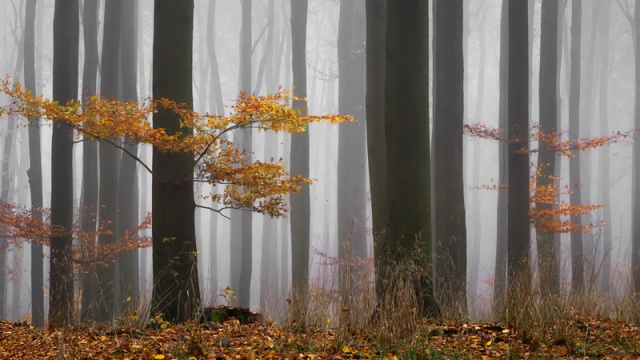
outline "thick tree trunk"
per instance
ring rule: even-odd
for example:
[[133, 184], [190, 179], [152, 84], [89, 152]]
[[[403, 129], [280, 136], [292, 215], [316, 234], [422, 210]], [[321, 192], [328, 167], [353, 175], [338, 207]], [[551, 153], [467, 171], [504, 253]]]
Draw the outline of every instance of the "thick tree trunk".
[[464, 94], [463, 25], [463, 0], [437, 0], [434, 4], [435, 11], [434, 44], [434, 125], [433, 134], [435, 202], [435, 218], [436, 270], [437, 288], [446, 299], [456, 299], [459, 309], [466, 309], [467, 238], [463, 183], [463, 126]]
[[[153, 167], [155, 175], [152, 184], [153, 236], [153, 272], [154, 276], [151, 314], [162, 313], [164, 318], [174, 322], [181, 322], [193, 318], [201, 313], [201, 307], [197, 268], [197, 252], [195, 230], [195, 209], [193, 175], [193, 155], [189, 153], [166, 153], [154, 148], [153, 153]], [[192, 84], [193, 25], [194, 11], [193, 0], [176, 1], [172, 0], [155, 0], [154, 12], [153, 75], [153, 93], [155, 98], [168, 98], [191, 108], [193, 103]], [[189, 132], [180, 128], [179, 120], [171, 110], [160, 110], [154, 114], [153, 124], [155, 128], [164, 128], [169, 135], [180, 131], [187, 137]]]
[[[50, 292], [49, 327], [56, 327], [68, 326], [72, 323], [74, 310], [74, 288], [72, 258], [72, 241], [71, 230], [73, 219], [73, 181], [72, 160], [73, 132], [71, 128], [63, 123], [53, 127], [51, 164], [52, 168], [51, 225], [62, 227], [65, 231], [54, 236], [50, 240]], [[53, 100], [63, 103], [77, 99], [78, 81], [79, 14], [77, 0], [56, 0], [54, 14]]]
[[429, 124], [428, 83], [428, 2], [389, 1], [387, 5], [385, 93], [385, 128], [387, 156], [385, 185], [386, 227], [384, 236], [378, 239], [376, 246], [376, 286], [384, 291], [392, 286], [390, 281], [395, 274], [391, 271], [411, 254], [415, 265], [423, 270], [414, 284], [419, 305], [425, 313], [435, 313], [437, 309], [433, 298], [432, 263], [429, 137]]

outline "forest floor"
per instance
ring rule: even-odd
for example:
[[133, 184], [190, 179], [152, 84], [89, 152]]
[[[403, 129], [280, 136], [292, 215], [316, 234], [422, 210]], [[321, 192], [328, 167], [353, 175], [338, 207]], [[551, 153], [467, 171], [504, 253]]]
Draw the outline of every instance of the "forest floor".
[[269, 359], [399, 359], [444, 358], [469, 359], [494, 358], [593, 358], [627, 359], [640, 357], [640, 326], [606, 319], [577, 318], [569, 323], [550, 324], [546, 330], [532, 333], [498, 324], [462, 323], [444, 324], [427, 320], [412, 334], [392, 343], [385, 343], [370, 336], [353, 335], [340, 336], [338, 330], [298, 330], [260, 323], [242, 324], [233, 319], [220, 323], [189, 323], [173, 325], [161, 321], [155, 328], [140, 329], [130, 326], [115, 327], [83, 326], [59, 330], [35, 328], [25, 323], [11, 323], [0, 320], [0, 359], [7, 359]]

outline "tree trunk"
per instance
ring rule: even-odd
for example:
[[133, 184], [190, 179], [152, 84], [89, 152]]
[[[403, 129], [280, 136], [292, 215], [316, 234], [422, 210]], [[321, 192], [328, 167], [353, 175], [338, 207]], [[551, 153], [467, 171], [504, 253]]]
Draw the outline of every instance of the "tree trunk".
[[[80, 204], [80, 223], [81, 231], [88, 234], [95, 233], [98, 211], [98, 141], [85, 139], [82, 144], [83, 153], [82, 166], [82, 184]], [[83, 10], [84, 61], [82, 87], [82, 98], [86, 99], [96, 94], [97, 86], [97, 77], [99, 57], [98, 45], [99, 11], [100, 0], [85, 0]], [[80, 267], [80, 274], [82, 291], [81, 308], [81, 321], [85, 321], [91, 318], [90, 309], [97, 303], [96, 294], [97, 280], [95, 271], [84, 267]], [[86, 247], [87, 253], [95, 256], [95, 238], [89, 243], [82, 242], [81, 246]]]
[[339, 151], [338, 162], [338, 187], [337, 191], [338, 221], [338, 240], [339, 280], [343, 307], [351, 308], [358, 303], [352, 303], [352, 296], [362, 292], [358, 287], [358, 281], [363, 278], [363, 267], [358, 265], [367, 257], [366, 224], [366, 133], [364, 108], [365, 104], [365, 4], [363, 0], [341, 0], [338, 39], [339, 99], [339, 114], [352, 115], [357, 123], [342, 124], [339, 129], [338, 147]]
[[[581, 31], [582, 1], [576, 0], [572, 0], [571, 50], [571, 76], [569, 106], [569, 133], [572, 138], [578, 138], [580, 134], [580, 96], [581, 52]], [[574, 293], [581, 293], [584, 289], [583, 234], [579, 231], [571, 233], [572, 284], [572, 289]], [[573, 186], [581, 184], [580, 175], [580, 151], [575, 151], [573, 157], [569, 159], [570, 175], [570, 179], [569, 183]], [[580, 189], [574, 189], [574, 191], [570, 196], [570, 201], [571, 205], [580, 205], [582, 202]], [[570, 217], [570, 221], [578, 226], [582, 227], [582, 219], [580, 215]]]
[[[42, 157], [40, 139], [40, 124], [39, 119], [29, 119], [28, 133], [29, 137], [29, 157], [30, 167], [27, 171], [31, 198], [31, 204], [36, 220], [42, 221], [43, 217], [40, 210], [43, 206]], [[31, 255], [31, 294], [32, 316], [32, 325], [38, 327], [44, 326], [44, 292], [43, 271], [43, 247], [32, 240], [30, 245]], [[35, 72], [35, 28], [36, 8], [37, 0], [26, 2], [25, 25], [24, 60], [25, 87], [31, 90], [37, 96]]]
[[386, 163], [385, 194], [386, 207], [385, 211], [386, 227], [384, 236], [378, 239], [376, 246], [376, 285], [384, 293], [394, 285], [390, 283], [393, 276], [403, 276], [416, 274], [394, 274], [391, 269], [410, 258], [417, 268], [421, 269], [419, 278], [412, 282], [415, 287], [418, 304], [425, 313], [438, 312], [433, 298], [432, 265], [429, 135], [428, 72], [428, 3], [389, 1], [387, 5], [385, 77], [385, 120], [387, 159]]
[[438, 291], [442, 291], [443, 299], [456, 299], [458, 308], [466, 309], [467, 238], [463, 183], [463, 119], [464, 103], [463, 16], [463, 0], [437, 0], [434, 4], [435, 13], [434, 44], [434, 126], [433, 133], [435, 204], [436, 281]]
[[526, 1], [510, 2], [509, 9], [508, 91], [508, 125], [509, 129], [508, 164], [508, 205], [509, 213], [507, 229], [508, 243], [508, 283], [510, 290], [508, 294], [508, 305], [512, 307], [513, 292], [516, 288], [526, 293], [530, 290], [530, 284], [531, 278], [529, 260], [530, 255], [529, 180], [528, 128], [529, 124], [529, 81], [528, 10]]
[[[67, 125], [62, 124], [53, 127], [51, 164], [52, 168], [51, 194], [51, 225], [63, 227], [64, 231], [50, 238], [50, 294], [49, 327], [61, 327], [70, 325], [73, 321], [74, 303], [74, 288], [72, 258], [72, 239], [71, 232], [73, 217], [73, 175], [72, 162], [73, 130]], [[54, 14], [53, 99], [63, 104], [77, 98], [78, 82], [79, 13], [77, 0], [56, 0]]]
[[[107, 142], [99, 142], [99, 215], [101, 231], [98, 236], [98, 244], [113, 245], [117, 241], [118, 221], [118, 160], [119, 150]], [[119, 79], [120, 38], [123, 0], [111, 0], [105, 2], [104, 29], [101, 65], [101, 95], [108, 99], [119, 99], [118, 95]], [[115, 265], [110, 262], [96, 269], [97, 279], [97, 286], [91, 318], [99, 322], [106, 322], [113, 319], [115, 306]]]
[[[291, 213], [290, 217], [291, 231], [292, 286], [294, 309], [306, 313], [309, 273], [310, 225], [310, 191], [308, 185], [302, 185], [301, 191], [291, 197]], [[293, 101], [293, 107], [306, 114], [307, 102], [302, 99], [307, 97], [306, 52], [306, 44], [308, 0], [291, 0], [292, 67], [293, 71], [293, 84], [294, 88], [293, 95], [299, 99]], [[309, 133], [308, 129], [304, 132], [291, 134], [291, 149], [290, 172], [292, 176], [309, 177]]]
[[[636, 295], [640, 292], [640, 142], [634, 140], [633, 147], [634, 160], [633, 185], [633, 225], [631, 262], [632, 260], [632, 278]], [[640, 29], [640, 6], [635, 6], [635, 27], [636, 31], [635, 42], [635, 83], [636, 87], [635, 96], [635, 128], [640, 130], [640, 38], [640, 34], [637, 29]]]
[[[601, 292], [609, 291], [612, 259], [612, 229], [611, 204], [610, 174], [611, 170], [610, 157], [610, 150], [608, 146], [604, 146], [600, 151], [600, 157], [599, 162], [602, 167], [599, 172], [600, 178], [600, 186], [604, 208], [604, 216], [603, 220], [606, 224], [602, 230], [603, 232], [602, 270], [599, 287]], [[608, 100], [609, 84], [609, 55], [610, 20], [611, 0], [604, 0], [600, 21], [602, 21], [599, 34], [601, 47], [599, 52], [601, 55], [600, 70], [599, 111], [600, 134], [609, 134]]]
[[[138, 2], [125, 0], [122, 4], [122, 15], [120, 46], [120, 68], [121, 100], [126, 101], [134, 101], [138, 100], [137, 89], [137, 23]], [[138, 225], [138, 210], [139, 202], [138, 181], [136, 171], [137, 162], [130, 156], [121, 150], [116, 153], [120, 159], [118, 185], [118, 194], [117, 198], [118, 204], [118, 239], [124, 237], [126, 233]], [[117, 265], [118, 298], [116, 304], [118, 310], [115, 314], [125, 315], [138, 308], [139, 268], [138, 257], [139, 251], [135, 250], [118, 256]], [[125, 140], [123, 145], [128, 152], [137, 156], [138, 146]]]
[[[166, 153], [154, 147], [153, 154], [153, 170], [158, 175], [153, 177], [152, 188], [152, 207], [154, 219], [152, 227], [153, 249], [153, 272], [154, 276], [151, 314], [163, 313], [163, 318], [173, 322], [182, 322], [200, 315], [201, 307], [197, 268], [197, 252], [195, 230], [195, 209], [193, 175], [193, 153]], [[153, 73], [153, 90], [154, 98], [165, 98], [186, 104], [187, 109], [193, 107], [192, 82], [192, 70], [194, 1], [190, 0], [177, 1], [171, 0], [155, 0], [154, 12]], [[180, 128], [179, 118], [171, 111], [161, 109], [154, 115], [153, 124], [155, 128], [164, 128], [167, 134], [182, 132], [184, 136], [189, 136], [189, 131]]]
[[[551, 135], [556, 133], [558, 113], [557, 99], [558, 59], [558, 14], [559, 4], [557, 0], [547, 0], [542, 3], [541, 16], [541, 41], [539, 97], [540, 113], [540, 133], [544, 135]], [[560, 289], [559, 264], [558, 254], [556, 254], [553, 233], [544, 227], [545, 223], [554, 221], [552, 215], [538, 220], [536, 231], [538, 258], [538, 267], [541, 291], [548, 294], [558, 294]], [[539, 175], [536, 182], [536, 188], [547, 188], [557, 183], [553, 179], [555, 171], [556, 154], [545, 141], [539, 141], [538, 166]], [[541, 211], [550, 210], [555, 207], [549, 203], [540, 202], [535, 204], [536, 208]]]
[[[493, 298], [493, 307], [495, 312], [501, 312], [504, 308], [504, 303], [506, 295], [506, 286], [508, 239], [507, 229], [508, 215], [508, 190], [504, 189], [498, 189], [497, 227], [495, 275], [495, 280]], [[508, 118], [508, 101], [509, 97], [508, 80], [509, 73], [508, 72], [509, 65], [508, 61], [509, 47], [509, 0], [502, 0], [500, 42], [499, 103], [499, 127], [503, 133], [503, 137], [508, 137], [509, 131]], [[498, 145], [499, 151], [498, 157], [499, 179], [499, 184], [508, 184], [509, 180], [508, 163], [508, 146], [501, 141]]]

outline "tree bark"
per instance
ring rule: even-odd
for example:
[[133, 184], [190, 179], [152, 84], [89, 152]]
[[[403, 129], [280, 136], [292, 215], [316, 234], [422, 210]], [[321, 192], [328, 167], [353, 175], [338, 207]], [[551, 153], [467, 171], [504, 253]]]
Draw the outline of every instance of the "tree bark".
[[[49, 327], [61, 327], [70, 325], [74, 318], [74, 288], [72, 258], [72, 240], [71, 231], [73, 219], [73, 179], [72, 162], [73, 130], [67, 125], [62, 124], [53, 127], [51, 164], [52, 168], [51, 225], [62, 227], [65, 231], [50, 238], [50, 289]], [[56, 0], [54, 12], [54, 34], [53, 83], [53, 99], [63, 104], [78, 97], [78, 58], [79, 36], [79, 12], [77, 0]]]
[[[632, 278], [636, 297], [640, 291], [640, 142], [634, 140], [633, 147], [634, 160], [633, 185], [633, 222], [632, 245]], [[640, 28], [640, 6], [635, 6], [635, 27], [636, 31], [635, 42], [635, 83], [636, 87], [635, 96], [634, 120], [636, 129], [640, 129], [640, 37], [638, 31]]]
[[[200, 293], [198, 283], [196, 238], [195, 233], [195, 208], [192, 164], [194, 160], [192, 153], [166, 153], [154, 147], [153, 154], [153, 170], [158, 175], [153, 177], [152, 188], [152, 207], [154, 219], [152, 227], [153, 255], [153, 272], [154, 276], [151, 314], [163, 313], [163, 318], [173, 322], [181, 322], [194, 318], [201, 313]], [[194, 4], [193, 0], [176, 1], [172, 0], [155, 0], [154, 12], [153, 75], [153, 90], [154, 98], [165, 98], [186, 104], [188, 109], [193, 107], [192, 78], [193, 30]], [[184, 136], [189, 136], [189, 131], [180, 128], [179, 118], [171, 111], [162, 109], [154, 114], [153, 128], [164, 128], [167, 134], [182, 132]]]
[[467, 240], [463, 182], [463, 140], [464, 81], [463, 38], [463, 0], [437, 0], [434, 4], [435, 13], [434, 44], [434, 112], [433, 147], [435, 198], [435, 219], [436, 269], [437, 289], [443, 293], [444, 299], [455, 299], [461, 309], [466, 309]]

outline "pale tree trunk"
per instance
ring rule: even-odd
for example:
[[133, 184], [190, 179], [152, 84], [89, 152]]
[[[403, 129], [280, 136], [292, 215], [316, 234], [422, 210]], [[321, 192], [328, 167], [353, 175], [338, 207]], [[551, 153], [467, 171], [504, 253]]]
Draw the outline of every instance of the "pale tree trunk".
[[361, 292], [357, 283], [363, 276], [363, 267], [359, 265], [367, 256], [366, 235], [366, 133], [364, 108], [365, 104], [365, 17], [365, 0], [341, 0], [338, 39], [339, 99], [339, 114], [352, 115], [357, 122], [342, 125], [339, 129], [338, 148], [338, 187], [337, 191], [338, 221], [338, 240], [339, 280], [343, 307], [351, 308], [358, 303], [352, 303], [352, 298]]
[[[290, 216], [291, 232], [292, 286], [294, 309], [302, 314], [306, 314], [307, 299], [309, 283], [310, 217], [310, 191], [308, 185], [302, 185], [302, 189], [295, 195], [291, 196], [291, 212]], [[301, 99], [307, 97], [306, 46], [307, 20], [308, 10], [308, 0], [290, 0], [291, 7], [292, 61], [294, 96], [300, 99], [293, 102], [293, 107], [306, 114], [307, 102]], [[301, 133], [291, 134], [290, 171], [292, 176], [309, 177], [309, 130]]]
[[[121, 94], [120, 98], [124, 101], [134, 101], [138, 99], [137, 88], [137, 24], [138, 2], [132, 1], [124, 1], [122, 5], [122, 24], [120, 44], [120, 82]], [[117, 202], [118, 200], [118, 238], [122, 237], [129, 231], [138, 225], [138, 212], [139, 202], [138, 179], [136, 171], [136, 161], [124, 151], [118, 151], [118, 157], [120, 158]], [[116, 301], [117, 310], [114, 314], [125, 315], [138, 308], [139, 286], [139, 262], [138, 257], [139, 251], [135, 250], [118, 256], [117, 263], [117, 270], [118, 294]], [[139, 147], [125, 138], [123, 146], [130, 154], [137, 156]]]
[[[600, 180], [600, 190], [602, 194], [602, 199], [604, 207], [604, 216], [603, 220], [606, 224], [602, 230], [603, 249], [602, 252], [602, 269], [599, 287], [602, 292], [609, 291], [610, 283], [612, 256], [612, 238], [611, 191], [610, 187], [611, 183], [610, 179], [611, 177], [610, 150], [608, 146], [604, 146], [600, 151], [600, 157], [599, 162], [602, 167], [599, 172]], [[610, 64], [609, 59], [610, 18], [611, 0], [603, 0], [603, 8], [601, 14], [600, 21], [602, 21], [599, 34], [600, 40], [600, 51], [601, 57], [600, 68], [599, 111], [600, 133], [604, 135], [609, 133], [608, 99], [609, 87], [609, 68]]]
[[[569, 133], [571, 138], [576, 138], [580, 136], [580, 96], [581, 52], [581, 31], [582, 1], [576, 0], [572, 0], [571, 48], [571, 76], [569, 106]], [[584, 271], [583, 238], [582, 232], [571, 232], [572, 285], [572, 291], [577, 294], [581, 293], [584, 289]], [[573, 186], [577, 184], [581, 184], [580, 167], [580, 151], [575, 151], [572, 158], [569, 159], [570, 177], [569, 183]], [[570, 201], [571, 205], [578, 205], [582, 204], [580, 189], [574, 189], [574, 191], [570, 196]], [[571, 216], [570, 222], [581, 227], [583, 219], [579, 216]]]
[[[636, 295], [640, 292], [640, 142], [634, 140], [633, 147], [634, 158], [633, 187], [633, 225], [631, 262], [632, 260], [632, 278]], [[640, 130], [640, 37], [637, 30], [640, 29], [640, 6], [635, 6], [635, 27], [636, 31], [635, 42], [635, 83], [636, 87], [635, 96], [635, 128]]]
[[[40, 210], [43, 206], [42, 159], [40, 139], [40, 124], [39, 119], [29, 119], [28, 133], [29, 137], [29, 157], [30, 167], [27, 171], [29, 181], [31, 204], [36, 220], [42, 220], [42, 214]], [[31, 286], [32, 326], [44, 327], [44, 303], [43, 262], [43, 247], [32, 240], [30, 245], [31, 255]], [[26, 2], [25, 25], [24, 60], [25, 87], [31, 90], [37, 96], [35, 70], [35, 28], [36, 8], [37, 0]]]
[[[504, 308], [504, 303], [506, 295], [507, 254], [508, 248], [507, 233], [508, 211], [507, 196], [509, 192], [505, 189], [498, 189], [497, 225], [496, 251], [495, 266], [495, 279], [493, 297], [493, 308], [495, 312], [501, 312]], [[499, 106], [499, 127], [503, 133], [503, 137], [507, 138], [509, 134], [508, 115], [508, 100], [509, 96], [508, 87], [508, 70], [509, 32], [508, 28], [509, 10], [509, 0], [503, 0], [501, 11], [500, 37]], [[498, 156], [499, 180], [499, 184], [508, 184], [509, 178], [507, 155], [508, 151], [508, 146], [502, 142], [498, 144], [499, 152]]]

